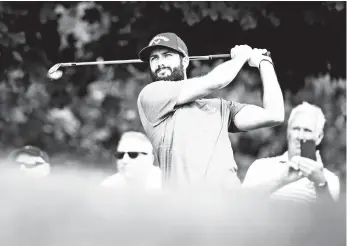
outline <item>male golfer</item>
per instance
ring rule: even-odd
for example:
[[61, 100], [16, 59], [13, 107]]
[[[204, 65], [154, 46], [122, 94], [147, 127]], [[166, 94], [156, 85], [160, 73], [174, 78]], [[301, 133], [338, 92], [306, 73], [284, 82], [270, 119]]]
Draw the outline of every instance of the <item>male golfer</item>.
[[[242, 186], [236, 174], [237, 166], [234, 159], [231, 144], [228, 137], [228, 132], [239, 132], [266, 127], [271, 127], [282, 123], [284, 119], [284, 106], [282, 93], [278, 82], [271, 58], [263, 55], [268, 50], [260, 49], [253, 49], [246, 45], [236, 46], [230, 50], [232, 59], [219, 65], [206, 75], [194, 78], [187, 79], [186, 70], [189, 64], [188, 49], [184, 42], [174, 33], [162, 33], [157, 35], [150, 41], [149, 45], [140, 51], [139, 56], [141, 60], [149, 63], [150, 71], [153, 82], [143, 88], [138, 99], [138, 106], [141, 122], [154, 148], [155, 156], [162, 171], [163, 186], [167, 188], [182, 188], [186, 187], [197, 188], [228, 189]], [[251, 66], [259, 68], [263, 85], [263, 108], [254, 105], [242, 104], [218, 98], [208, 99], [204, 98], [211, 93], [224, 87], [231, 83], [246, 62]]]

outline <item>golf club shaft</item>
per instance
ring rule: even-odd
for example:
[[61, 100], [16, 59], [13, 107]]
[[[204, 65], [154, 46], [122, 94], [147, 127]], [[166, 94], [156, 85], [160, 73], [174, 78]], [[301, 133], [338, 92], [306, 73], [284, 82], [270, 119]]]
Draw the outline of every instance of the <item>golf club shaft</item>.
[[[83, 62], [82, 62], [60, 63], [60, 67], [83, 66], [92, 65], [103, 65], [122, 64], [139, 63], [143, 63], [143, 61], [139, 59], [131, 59], [129, 60], [121, 60], [103, 61]], [[192, 56], [188, 58], [191, 60], [208, 60], [217, 59], [230, 58], [230, 54], [217, 54], [217, 55], [197, 56]]]

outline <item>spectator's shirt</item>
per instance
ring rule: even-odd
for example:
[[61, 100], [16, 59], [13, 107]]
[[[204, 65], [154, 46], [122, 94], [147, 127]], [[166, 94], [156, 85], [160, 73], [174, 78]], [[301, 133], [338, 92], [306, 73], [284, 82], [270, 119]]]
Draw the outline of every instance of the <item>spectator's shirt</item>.
[[[119, 189], [131, 188], [135, 188], [134, 187], [132, 183], [128, 181], [126, 177], [120, 173], [116, 173], [116, 174], [110, 176], [101, 182], [100, 186]], [[161, 189], [161, 173], [159, 168], [154, 166], [152, 167], [146, 175], [143, 186], [142, 186], [138, 188], [143, 188], [146, 190], [156, 190]]]
[[234, 117], [244, 105], [239, 103], [226, 101], [220, 98], [208, 99], [201, 99], [183, 105], [175, 106], [183, 84], [179, 82], [161, 81], [152, 83], [146, 86], [141, 92], [138, 99], [138, 106], [140, 118], [145, 131], [155, 150], [155, 157], [162, 171], [163, 185], [178, 188], [182, 186], [206, 186], [214, 188], [232, 188], [241, 186], [240, 182], [236, 174], [237, 168], [234, 158], [228, 132], [236, 132], [238, 131], [233, 122]]
[[[283, 155], [275, 157], [265, 158], [259, 159], [254, 162], [249, 168], [246, 174], [245, 178], [243, 182], [243, 187], [255, 187], [260, 184], [265, 183], [279, 177], [283, 171], [282, 165], [289, 161], [287, 151]], [[295, 201], [296, 202], [310, 203], [315, 202], [317, 197], [315, 188], [313, 182], [308, 179], [309, 178], [304, 177], [292, 183], [286, 185], [271, 194], [271, 197], [275, 199]], [[324, 169], [324, 174], [328, 183], [329, 190], [334, 200], [338, 199], [340, 191], [340, 187], [339, 178], [333, 173], [325, 168]]]

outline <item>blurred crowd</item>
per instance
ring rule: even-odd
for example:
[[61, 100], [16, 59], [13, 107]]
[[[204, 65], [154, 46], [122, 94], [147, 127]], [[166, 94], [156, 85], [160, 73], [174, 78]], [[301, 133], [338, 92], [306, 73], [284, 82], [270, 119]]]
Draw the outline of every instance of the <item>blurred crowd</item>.
[[[280, 156], [274, 157], [262, 158], [255, 161], [248, 170], [243, 183], [243, 188], [256, 188], [273, 198], [304, 202], [305, 203], [315, 202], [320, 193], [326, 189], [328, 195], [338, 202], [340, 194], [340, 181], [337, 175], [327, 169], [324, 164], [316, 147], [320, 144], [324, 136], [323, 130], [325, 122], [325, 118], [321, 108], [305, 102], [293, 109], [288, 122], [287, 136], [288, 150]], [[156, 166], [155, 158], [152, 145], [146, 135], [140, 132], [129, 131], [123, 133], [116, 147], [113, 151], [115, 169], [115, 173], [108, 177], [104, 177], [100, 182], [100, 187], [114, 188], [120, 190], [128, 188], [138, 190], [160, 190], [162, 181], [160, 167]], [[46, 151], [35, 146], [28, 145], [11, 151], [4, 167], [22, 174], [22, 176], [41, 179], [52, 176], [50, 159]], [[314, 157], [304, 156], [302, 145], [304, 140], [314, 140]], [[314, 168], [306, 171], [304, 161], [313, 163]]]
[[[99, 183], [88, 182], [82, 172], [71, 175], [63, 174], [55, 175], [51, 172], [49, 156], [44, 150], [34, 146], [27, 146], [14, 150], [9, 156], [7, 162], [9, 169], [2, 167], [0, 193], [3, 199], [0, 241], [9, 245], [24, 245], [27, 241], [31, 245], [111, 245], [115, 242], [124, 245], [250, 245], [258, 244], [275, 245], [345, 245], [345, 194], [339, 194], [339, 181], [336, 175], [325, 168], [317, 152], [316, 161], [318, 168], [308, 175], [304, 176], [305, 170], [300, 165], [300, 149], [300, 140], [313, 138], [318, 144], [323, 137], [324, 116], [319, 108], [305, 102], [292, 111], [287, 132], [288, 150], [281, 156], [256, 160], [251, 166], [243, 183], [243, 188], [222, 192], [184, 189], [177, 192], [164, 192], [161, 188], [161, 176], [160, 167], [154, 165], [153, 147], [144, 133], [131, 131], [123, 133], [119, 142], [113, 153], [117, 172], [107, 177], [100, 178]], [[316, 180], [323, 177], [328, 183], [321, 186], [315, 184]], [[301, 175], [293, 175], [300, 167], [303, 171]]]

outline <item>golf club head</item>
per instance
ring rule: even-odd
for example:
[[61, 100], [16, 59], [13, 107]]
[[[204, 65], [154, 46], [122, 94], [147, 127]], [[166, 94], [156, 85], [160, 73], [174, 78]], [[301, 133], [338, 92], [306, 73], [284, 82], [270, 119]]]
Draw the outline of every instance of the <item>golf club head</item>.
[[57, 63], [59, 64], [56, 64], [50, 68], [47, 74], [48, 77], [52, 79], [58, 79], [62, 77], [63, 73], [59, 68], [61, 67], [61, 63]]

